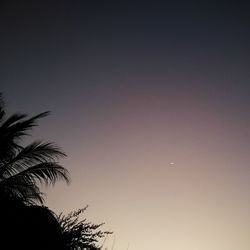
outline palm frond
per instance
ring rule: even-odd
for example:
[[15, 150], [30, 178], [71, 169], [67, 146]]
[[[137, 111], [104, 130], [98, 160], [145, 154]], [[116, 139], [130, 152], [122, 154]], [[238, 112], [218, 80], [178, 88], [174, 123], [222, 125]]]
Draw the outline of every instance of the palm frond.
[[32, 143], [25, 147], [21, 149], [19, 153], [11, 159], [8, 160], [8, 162], [0, 162], [0, 178], [2, 177], [7, 178], [22, 171], [27, 169], [31, 166], [44, 162], [54, 162], [60, 158], [58, 157], [62, 157], [67, 155], [58, 147], [55, 144], [51, 143], [47, 143], [39, 142], [37, 141]]
[[[10, 137], [11, 135], [13, 139], [17, 139], [21, 136], [28, 135], [27, 132], [29, 130], [36, 126], [37, 126], [37, 120], [46, 116], [51, 112], [46, 111], [48, 112], [44, 112], [25, 120], [21, 120], [26, 117], [26, 115], [18, 114], [14, 115], [5, 121], [0, 128], [0, 132], [3, 127], [4, 130], [7, 129], [5, 132], [9, 132], [7, 133]], [[11, 119], [12, 123], [8, 122], [9, 119]], [[6, 125], [7, 122], [7, 127]], [[16, 117], [16, 121], [15, 119]]]
[[26, 181], [28, 180], [24, 178], [10, 178], [0, 182], [0, 189], [1, 197], [7, 194], [8, 194], [8, 197], [13, 198], [27, 204], [34, 204], [35, 202], [36, 201], [42, 204], [43, 202], [43, 194], [38, 187], [38, 186], [34, 185], [34, 182], [30, 181]]
[[14, 114], [9, 117], [2, 123], [1, 128], [7, 128], [12, 125], [16, 123], [21, 121], [23, 119], [27, 117], [27, 114], [20, 113], [16, 113]]
[[5, 115], [5, 111], [0, 107], [0, 122], [2, 120]]
[[0, 123], [2, 121], [5, 115], [5, 114], [4, 105], [5, 107], [4, 100], [1, 92], [0, 94]]
[[35, 141], [30, 144], [22, 149], [16, 157], [16, 160], [25, 160], [39, 162], [58, 159], [59, 157], [63, 157], [67, 155], [56, 145], [54, 143], [48, 142]]
[[70, 180], [69, 178], [69, 174], [67, 170], [56, 162], [44, 162], [37, 164], [21, 171], [20, 171], [14, 175], [12, 175], [9, 177], [2, 179], [2, 182], [8, 181], [9, 179], [13, 180], [21, 178], [22, 179], [28, 182], [33, 182], [34, 184], [35, 180], [37, 180], [41, 183], [45, 183], [47, 185], [51, 184], [54, 185], [57, 180], [65, 180], [68, 184]]
[[23, 140], [23, 136], [28, 135], [28, 131], [32, 129], [35, 126], [37, 126], [37, 120], [40, 118], [47, 116], [50, 112], [44, 112], [25, 120], [22, 119], [27, 117], [26, 116], [25, 114], [15, 114], [13, 115], [4, 122], [2, 124], [0, 127], [0, 159], [4, 159], [8, 161], [10, 157], [11, 159], [15, 155], [17, 150], [21, 150], [19, 149], [23, 147], [19, 144], [19, 142], [22, 138]]
[[38, 164], [36, 166], [29, 168], [29, 173], [37, 179], [42, 183], [43, 182], [47, 185], [51, 184], [54, 185], [57, 180], [62, 180], [67, 182], [65, 183], [69, 183], [70, 182], [69, 175], [68, 171], [63, 167], [57, 163], [49, 162], [46, 162]]

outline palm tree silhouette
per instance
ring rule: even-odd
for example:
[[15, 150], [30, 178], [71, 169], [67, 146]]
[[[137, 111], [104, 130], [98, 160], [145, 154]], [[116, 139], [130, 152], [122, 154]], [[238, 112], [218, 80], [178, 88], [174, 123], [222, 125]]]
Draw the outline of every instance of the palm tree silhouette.
[[0, 245], [6, 246], [8, 250], [20, 249], [33, 250], [31, 249], [44, 250], [68, 250], [79, 249], [98, 250], [102, 248], [96, 245], [98, 239], [111, 233], [98, 230], [102, 224], [95, 224], [89, 223], [84, 220], [79, 220], [79, 216], [85, 209], [81, 209], [66, 216], [62, 215], [56, 216], [52, 211], [43, 205], [43, 193], [41, 192], [38, 184], [42, 183], [54, 185], [57, 180], [62, 179], [69, 183], [69, 178], [68, 171], [58, 163], [58, 159], [65, 156], [65, 153], [53, 143], [47, 142], [36, 141], [24, 146], [22, 145], [23, 139], [37, 124], [38, 119], [48, 116], [49, 112], [44, 112], [30, 118], [26, 114], [16, 113], [6, 118], [3, 99], [0, 92], [0, 200], [1, 204], [0, 209]]
[[65, 156], [65, 153], [58, 147], [54, 144], [49, 142], [47, 143], [39, 141], [32, 142], [26, 146], [22, 146], [21, 143], [23, 139], [33, 127], [37, 126], [37, 121], [41, 118], [47, 116], [50, 112], [44, 112], [30, 118], [26, 114], [16, 113], [6, 118], [2, 96], [0, 93], [0, 196], [2, 200], [7, 199], [11, 199], [18, 200], [25, 204], [30, 204], [43, 203], [43, 195], [38, 185], [40, 183], [50, 184], [54, 185], [57, 180], [61, 179], [69, 183], [69, 178], [68, 171], [57, 162], [58, 158]]

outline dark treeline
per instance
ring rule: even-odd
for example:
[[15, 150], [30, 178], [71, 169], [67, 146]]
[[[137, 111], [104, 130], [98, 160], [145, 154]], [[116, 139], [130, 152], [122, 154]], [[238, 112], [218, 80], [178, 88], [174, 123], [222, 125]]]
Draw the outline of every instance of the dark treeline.
[[69, 183], [69, 174], [66, 168], [60, 165], [58, 160], [66, 155], [63, 151], [53, 143], [47, 142], [35, 141], [27, 145], [23, 145], [23, 140], [37, 123], [39, 119], [45, 117], [49, 112], [45, 112], [29, 118], [26, 114], [17, 113], [7, 116], [3, 99], [0, 93], [0, 205], [1, 224], [0, 229], [1, 244], [0, 248], [11, 250], [17, 249], [58, 250], [97, 250], [101, 248], [98, 244], [99, 239], [111, 233], [102, 231], [98, 228], [103, 224], [93, 224], [79, 218], [86, 208], [80, 209], [66, 215], [62, 214], [58, 215], [44, 205], [44, 198], [38, 184], [43, 183], [48, 185], [53, 184], [60, 179]]

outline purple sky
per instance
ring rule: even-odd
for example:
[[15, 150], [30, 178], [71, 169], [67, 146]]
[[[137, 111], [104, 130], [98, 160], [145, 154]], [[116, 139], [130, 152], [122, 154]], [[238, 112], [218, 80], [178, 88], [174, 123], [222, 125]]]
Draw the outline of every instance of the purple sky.
[[[9, 112], [22, 111], [31, 115], [51, 109], [52, 115], [42, 120], [39, 127], [34, 130], [34, 139], [42, 139], [57, 142], [69, 156], [61, 162], [70, 172], [72, 181], [69, 186], [59, 182], [54, 188], [44, 189], [47, 194], [46, 204], [56, 212], [67, 211], [90, 205], [85, 216], [95, 222], [106, 222], [105, 229], [114, 230], [114, 235], [107, 239], [106, 246], [109, 250], [114, 242], [115, 250], [140, 250], [150, 250], [156, 247], [160, 250], [249, 250], [250, 246], [250, 153], [250, 74], [249, 68], [250, 36], [249, 6], [231, 2], [224, 4], [192, 2], [168, 5], [155, 2], [145, 4], [99, 1], [6, 1], [0, 6], [1, 32], [1, 90], [4, 94]], [[170, 162], [176, 163], [171, 167]]]

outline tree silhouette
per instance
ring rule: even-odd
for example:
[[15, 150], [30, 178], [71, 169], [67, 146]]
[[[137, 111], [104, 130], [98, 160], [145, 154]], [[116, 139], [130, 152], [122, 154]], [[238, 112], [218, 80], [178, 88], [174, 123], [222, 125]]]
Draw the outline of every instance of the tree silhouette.
[[0, 246], [5, 246], [5, 249], [13, 250], [19, 249], [34, 250], [98, 250], [102, 247], [97, 246], [98, 239], [110, 233], [98, 230], [102, 224], [94, 224], [79, 219], [80, 214], [84, 212], [86, 208], [75, 211], [70, 213], [66, 216], [61, 213], [58, 217], [49, 209], [43, 205], [43, 194], [40, 190], [39, 183], [54, 184], [59, 178], [69, 183], [69, 175], [67, 170], [58, 163], [59, 158], [66, 155], [61, 149], [51, 142], [46, 142], [36, 141], [24, 146], [22, 144], [24, 137], [36, 126], [39, 119], [47, 116], [50, 112], [44, 112], [30, 118], [26, 114], [16, 113], [7, 118], [1, 93], [0, 94], [0, 200], [1, 204], [0, 209]]
[[63, 215], [62, 212], [58, 217], [58, 221], [60, 225], [62, 232], [63, 245], [65, 246], [65, 250], [100, 250], [102, 247], [97, 245], [99, 239], [113, 233], [112, 232], [106, 231], [102, 231], [98, 228], [104, 224], [96, 224], [88, 222], [84, 219], [79, 218], [82, 213], [87, 209], [87, 205], [85, 208], [79, 209], [76, 211], [71, 212], [67, 215]]
[[63, 250], [65, 249], [63, 244], [62, 231], [60, 226], [55, 215], [51, 210], [44, 206], [36, 205], [26, 205], [21, 202], [17, 200], [11, 200], [11, 203], [1, 205], [0, 210], [1, 221], [0, 228], [0, 245], [6, 247], [3, 249], [14, 250], [18, 249], [33, 250]]
[[49, 142], [49, 143], [35, 141], [26, 146], [21, 145], [23, 139], [33, 127], [37, 126], [37, 121], [41, 118], [47, 116], [50, 112], [44, 112], [30, 118], [28, 118], [26, 114], [16, 113], [6, 118], [4, 107], [4, 103], [0, 95], [1, 102], [0, 103], [0, 196], [3, 197], [18, 199], [27, 204], [33, 204], [38, 202], [43, 203], [43, 195], [40, 190], [38, 184], [42, 182], [46, 184], [54, 184], [59, 178], [69, 183], [68, 171], [57, 162], [58, 158], [65, 156], [61, 149], [54, 144]]
[[22, 214], [24, 219], [23, 219], [22, 230], [25, 229], [23, 234], [21, 231], [22, 236], [19, 242], [23, 247], [19, 249], [33, 250], [35, 249], [38, 250], [65, 250], [62, 239], [62, 231], [60, 225], [57, 220], [56, 215], [48, 208], [44, 206], [32, 205], [26, 207]]

